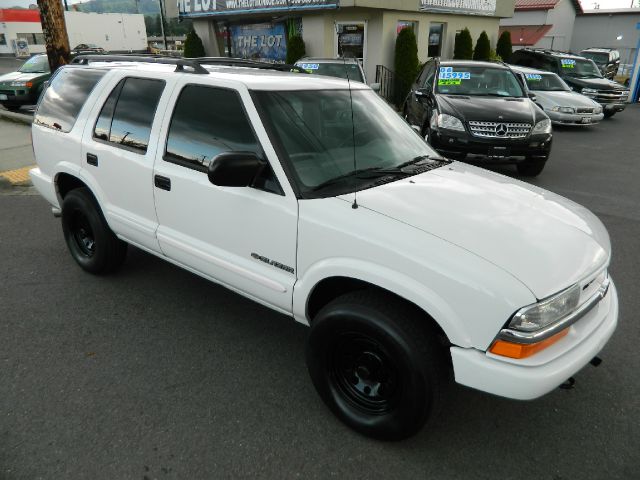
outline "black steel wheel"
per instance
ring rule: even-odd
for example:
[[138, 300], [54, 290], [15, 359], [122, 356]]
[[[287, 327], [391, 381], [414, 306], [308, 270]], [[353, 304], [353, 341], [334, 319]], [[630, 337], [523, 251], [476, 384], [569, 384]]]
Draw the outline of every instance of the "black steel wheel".
[[106, 273], [114, 270], [121, 265], [126, 256], [127, 244], [116, 237], [109, 227], [103, 215], [97, 202], [89, 190], [85, 188], [79, 188], [68, 193], [64, 199], [62, 206], [62, 226], [64, 235], [69, 251], [76, 262], [85, 270], [92, 273]]
[[322, 308], [313, 320], [306, 348], [307, 367], [315, 387], [324, 402], [340, 420], [362, 434], [383, 440], [399, 440], [417, 433], [438, 409], [448, 375], [447, 352], [437, 340], [437, 331], [429, 317], [411, 305], [395, 297], [371, 290], [363, 290], [343, 295]]

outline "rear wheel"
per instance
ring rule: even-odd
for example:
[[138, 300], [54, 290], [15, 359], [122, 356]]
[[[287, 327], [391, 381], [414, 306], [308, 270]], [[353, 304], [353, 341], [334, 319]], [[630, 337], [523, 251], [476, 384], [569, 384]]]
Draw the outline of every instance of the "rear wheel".
[[447, 365], [444, 348], [437, 342], [435, 329], [431, 327], [429, 318], [397, 298], [369, 290], [346, 294], [332, 301], [321, 310], [313, 321], [306, 349], [307, 364], [314, 386], [325, 403], [341, 421], [362, 434], [380, 439], [397, 440], [408, 437], [418, 432], [438, 408], [447, 376]]
[[521, 163], [518, 163], [517, 166], [518, 173], [523, 176], [534, 177], [540, 174], [543, 170], [546, 164], [546, 160], [533, 160], [527, 159]]
[[65, 239], [70, 252], [75, 261], [85, 270], [93, 274], [106, 273], [114, 270], [122, 264], [126, 256], [127, 244], [116, 237], [109, 227], [95, 199], [87, 188], [79, 188], [69, 192], [64, 199], [62, 206], [62, 226]]

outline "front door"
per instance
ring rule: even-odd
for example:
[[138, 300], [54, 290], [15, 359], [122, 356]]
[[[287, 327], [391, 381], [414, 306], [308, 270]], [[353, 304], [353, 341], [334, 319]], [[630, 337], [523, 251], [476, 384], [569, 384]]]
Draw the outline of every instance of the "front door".
[[207, 173], [208, 164], [219, 153], [233, 151], [253, 152], [267, 161], [276, 162], [277, 158], [267, 158], [263, 145], [269, 143], [265, 131], [251, 126], [261, 124], [248, 92], [231, 88], [190, 84], [187, 79], [174, 91], [175, 105], [163, 123], [161, 141], [166, 138], [166, 144], [161, 143], [154, 167], [155, 199], [159, 225], [157, 236], [163, 253], [168, 257], [220, 283], [285, 313], [291, 313], [292, 291], [296, 278], [297, 200], [290, 189], [284, 190], [270, 165], [251, 187], [220, 187], [210, 183]]
[[335, 55], [341, 58], [354, 58], [358, 59], [360, 63], [366, 71], [365, 63], [367, 43], [367, 24], [363, 21], [355, 21], [351, 22], [336, 22]]

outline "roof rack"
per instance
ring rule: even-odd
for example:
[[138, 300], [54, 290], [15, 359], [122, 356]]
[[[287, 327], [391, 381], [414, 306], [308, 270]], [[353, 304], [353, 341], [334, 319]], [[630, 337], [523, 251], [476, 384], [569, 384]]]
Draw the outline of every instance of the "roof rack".
[[[180, 58], [157, 55], [129, 55], [125, 54], [117, 55], [80, 55], [74, 58], [71, 63], [76, 64], [87, 65], [91, 62], [137, 62], [176, 65], [175, 72], [184, 72], [199, 74], [209, 74], [209, 71], [205, 69], [202, 65], [212, 65], [253, 68], [260, 69], [304, 73], [308, 73], [303, 69], [294, 65], [270, 63], [238, 58], [219, 57]], [[194, 70], [191, 72], [185, 69], [185, 67]]]

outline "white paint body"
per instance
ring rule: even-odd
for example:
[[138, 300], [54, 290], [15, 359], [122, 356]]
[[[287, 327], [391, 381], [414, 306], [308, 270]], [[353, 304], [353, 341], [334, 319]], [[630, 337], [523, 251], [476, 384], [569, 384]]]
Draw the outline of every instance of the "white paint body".
[[[356, 193], [359, 208], [352, 208], [354, 194], [322, 199], [297, 199], [250, 96], [250, 90], [282, 90], [345, 89], [346, 81], [324, 77], [218, 68], [203, 76], [172, 72], [171, 67], [157, 65], [124, 69], [113, 63], [85, 104], [71, 132], [63, 133], [33, 124], [34, 151], [39, 167], [30, 172], [35, 186], [53, 206], [61, 206], [54, 179], [62, 172], [74, 175], [87, 184], [96, 197], [112, 230], [122, 239], [307, 324], [307, 302], [318, 282], [331, 277], [347, 277], [362, 280], [390, 291], [419, 306], [437, 322], [450, 340], [455, 379], [462, 384], [510, 398], [529, 399], [545, 394], [588, 363], [612, 335], [617, 321], [617, 295], [614, 287], [591, 313], [570, 327], [569, 335], [541, 353], [517, 362], [485, 352], [515, 311], [561, 290], [608, 265], [611, 249], [608, 234], [600, 221], [585, 208], [547, 191], [461, 162]], [[162, 156], [173, 107], [182, 87], [189, 82], [238, 90], [258, 139], [284, 192], [283, 196], [249, 188], [230, 188], [211, 185], [206, 174], [163, 161]], [[103, 103], [117, 82], [126, 75], [164, 79], [167, 83], [156, 113], [147, 154], [141, 155], [94, 142], [90, 136]], [[253, 251], [296, 269], [293, 274], [251, 257]], [[152, 187], [155, 173], [171, 178], [171, 192]], [[84, 162], [88, 151], [101, 158], [98, 169]], [[369, 87], [352, 83], [352, 88], [365, 89]]]

